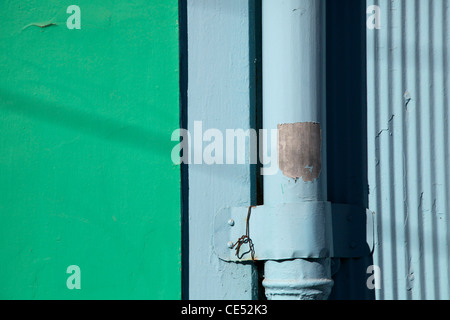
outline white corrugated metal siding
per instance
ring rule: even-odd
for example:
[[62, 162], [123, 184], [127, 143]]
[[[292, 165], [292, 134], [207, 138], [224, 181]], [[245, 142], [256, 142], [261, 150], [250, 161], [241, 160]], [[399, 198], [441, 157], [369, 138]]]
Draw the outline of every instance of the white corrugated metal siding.
[[449, 254], [450, 149], [449, 113], [450, 101], [449, 65], [450, 33], [450, 0], [381, 0], [367, 1], [367, 5], [376, 5], [380, 7], [381, 29], [368, 30], [368, 127], [369, 205], [376, 217], [376, 243], [373, 262], [381, 268], [381, 290], [377, 290], [377, 299], [450, 299]]

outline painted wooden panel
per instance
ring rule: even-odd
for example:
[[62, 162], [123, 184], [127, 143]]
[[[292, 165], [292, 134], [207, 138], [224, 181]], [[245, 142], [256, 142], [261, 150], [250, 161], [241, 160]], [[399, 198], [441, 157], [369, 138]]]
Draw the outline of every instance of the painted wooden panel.
[[[223, 133], [228, 129], [250, 129], [252, 121], [252, 115], [250, 91], [251, 79], [249, 40], [250, 20], [249, 1], [237, 0], [187, 0], [189, 62], [188, 119], [188, 129], [194, 136], [194, 122], [201, 122], [202, 130], [199, 137], [192, 136], [193, 145], [195, 139], [202, 139], [202, 134], [209, 129], [216, 129]], [[204, 163], [189, 165], [189, 299], [251, 299], [257, 297], [258, 286], [256, 269], [250, 264], [246, 265], [222, 262], [215, 253], [213, 246], [213, 224], [215, 215], [224, 207], [250, 206], [252, 197], [251, 165], [209, 165]], [[202, 150], [191, 151], [201, 154]], [[204, 141], [204, 148], [210, 143]]]
[[[94, 1], [80, 0], [74, 3], [80, 8], [80, 29], [70, 29], [67, 24], [76, 24], [66, 1], [1, 1], [0, 6], [0, 262], [0, 299], [176, 299], [181, 298], [180, 169], [171, 162], [171, 134], [179, 125], [178, 0], [126, 1]], [[69, 289], [67, 279], [73, 284], [77, 282], [66, 269], [72, 265], [80, 266], [80, 289]]]

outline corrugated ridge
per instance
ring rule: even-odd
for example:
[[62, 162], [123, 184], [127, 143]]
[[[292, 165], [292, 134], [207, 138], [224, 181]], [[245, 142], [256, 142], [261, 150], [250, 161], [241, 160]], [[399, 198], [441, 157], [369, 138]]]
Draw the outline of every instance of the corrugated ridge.
[[377, 231], [376, 236], [377, 240], [374, 261], [381, 269], [382, 289], [377, 291], [377, 299], [450, 299], [449, 264], [449, 174], [449, 145], [448, 114], [450, 89], [448, 80], [449, 66], [449, 0], [381, 0], [368, 1], [368, 5], [378, 5], [381, 10], [381, 30], [368, 30], [368, 150], [370, 195], [369, 200], [370, 209], [376, 212]]

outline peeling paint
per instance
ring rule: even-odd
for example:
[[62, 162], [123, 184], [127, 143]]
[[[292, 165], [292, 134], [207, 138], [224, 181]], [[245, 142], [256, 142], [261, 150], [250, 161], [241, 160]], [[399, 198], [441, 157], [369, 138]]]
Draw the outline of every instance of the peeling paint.
[[322, 168], [321, 153], [322, 137], [321, 128], [319, 123], [309, 122], [304, 123], [284, 124], [278, 125], [278, 140], [279, 166], [284, 175], [290, 178], [295, 179], [302, 178], [304, 182], [311, 182], [319, 178]]
[[392, 115], [388, 121], [388, 125], [387, 123], [388, 128], [386, 129], [384, 129], [380, 130], [376, 136], [376, 138], [379, 138], [383, 132], [389, 132], [390, 136], [392, 136], [392, 131], [391, 124], [394, 119], [395, 115]]
[[[382, 289], [375, 292], [377, 300], [448, 300], [450, 296], [449, 254], [448, 243], [450, 229], [449, 216], [450, 182], [449, 159], [449, 109], [450, 101], [448, 76], [449, 72], [449, 52], [450, 8], [447, 0], [430, 1], [378, 0], [385, 24], [379, 31], [367, 33], [367, 72], [368, 180], [372, 191], [369, 197], [369, 210], [377, 211], [378, 245], [374, 255], [374, 264], [381, 268], [383, 274]], [[437, 212], [447, 213], [441, 219]]]
[[24, 27], [23, 27], [22, 31], [32, 26], [38, 27], [42, 29], [53, 26], [57, 26], [57, 24], [52, 22], [47, 22], [49, 23], [33, 23], [29, 24]]
[[404, 99], [405, 109], [408, 110], [408, 105], [411, 101], [412, 99], [411, 95], [407, 89], [404, 94]]

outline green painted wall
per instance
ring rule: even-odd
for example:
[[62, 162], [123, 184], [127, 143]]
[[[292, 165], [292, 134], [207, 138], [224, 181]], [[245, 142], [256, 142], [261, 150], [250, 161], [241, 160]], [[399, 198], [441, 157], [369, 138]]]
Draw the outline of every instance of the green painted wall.
[[[89, 0], [64, 1], [11, 0], [0, 2], [0, 299], [177, 299], [181, 298], [180, 169], [171, 162], [171, 133], [179, 124], [178, 0], [93, 1]], [[81, 30], [69, 30], [65, 22], [70, 16], [65, 10], [73, 3], [81, 8]], [[81, 289], [68, 290], [66, 268], [77, 264], [81, 270]]]

